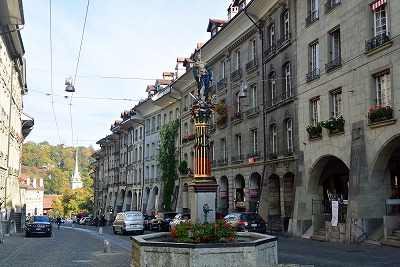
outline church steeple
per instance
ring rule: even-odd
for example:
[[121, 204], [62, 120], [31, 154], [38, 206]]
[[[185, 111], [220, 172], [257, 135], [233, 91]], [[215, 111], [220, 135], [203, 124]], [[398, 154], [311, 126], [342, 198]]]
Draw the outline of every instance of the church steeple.
[[73, 175], [71, 179], [71, 189], [75, 189], [83, 187], [82, 186], [82, 181], [79, 173], [78, 166], [78, 147], [76, 150], [76, 155], [75, 170]]

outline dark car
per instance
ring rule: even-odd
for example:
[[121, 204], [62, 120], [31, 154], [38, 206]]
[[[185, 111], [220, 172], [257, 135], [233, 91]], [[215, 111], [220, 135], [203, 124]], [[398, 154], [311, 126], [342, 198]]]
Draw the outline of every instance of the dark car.
[[162, 212], [164, 213], [159, 213], [155, 216], [156, 218], [152, 220], [151, 221], [150, 226], [150, 230], [167, 231], [168, 231], [170, 227], [170, 223], [173, 219], [178, 213], [174, 212]]
[[239, 212], [237, 213], [231, 213], [227, 215], [223, 218], [225, 220], [237, 229], [238, 232], [255, 232], [265, 234], [266, 232], [266, 226], [267, 226], [265, 221], [258, 213], [254, 212]]
[[145, 229], [149, 230], [150, 228], [150, 224], [151, 220], [155, 219], [155, 216], [145, 215], [144, 216], [144, 226], [143, 224], [144, 229]]
[[51, 237], [52, 233], [52, 224], [50, 219], [49, 216], [45, 215], [35, 215], [30, 217], [26, 223], [25, 228], [25, 233], [26, 237], [28, 237], [32, 235], [43, 235]]

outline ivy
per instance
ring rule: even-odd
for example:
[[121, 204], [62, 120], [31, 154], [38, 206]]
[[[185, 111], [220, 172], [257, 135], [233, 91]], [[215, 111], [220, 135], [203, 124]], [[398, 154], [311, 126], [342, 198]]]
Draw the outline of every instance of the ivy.
[[161, 171], [162, 189], [162, 205], [164, 211], [172, 211], [172, 196], [174, 188], [174, 179], [176, 175], [177, 163], [175, 151], [176, 151], [175, 144], [175, 139], [180, 123], [178, 119], [177, 119], [161, 127], [159, 132], [161, 141], [160, 150], [158, 157], [158, 161], [160, 166]]

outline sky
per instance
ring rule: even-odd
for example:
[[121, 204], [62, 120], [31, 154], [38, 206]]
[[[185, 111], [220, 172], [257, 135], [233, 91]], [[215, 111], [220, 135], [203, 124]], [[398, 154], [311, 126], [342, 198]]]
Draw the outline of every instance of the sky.
[[[177, 57], [189, 57], [194, 52], [197, 43], [205, 43], [210, 37], [207, 27], [210, 18], [227, 19], [227, 9], [232, 0], [205, 0], [201, 1], [179, 0], [148, 0], [144, 1], [134, 0], [67, 0], [24, 0], [23, 5], [25, 22], [21, 34], [25, 50], [28, 94], [24, 96], [24, 113], [34, 118], [34, 127], [24, 142], [32, 141], [38, 143], [46, 141], [53, 145], [62, 144], [67, 147], [88, 146], [98, 149], [97, 141], [111, 133], [110, 126], [116, 119], [120, 119], [121, 112], [134, 107], [140, 99], [146, 98], [146, 87], [162, 77], [163, 72], [174, 72]], [[72, 77], [75, 89], [74, 93], [66, 92], [65, 78]]]

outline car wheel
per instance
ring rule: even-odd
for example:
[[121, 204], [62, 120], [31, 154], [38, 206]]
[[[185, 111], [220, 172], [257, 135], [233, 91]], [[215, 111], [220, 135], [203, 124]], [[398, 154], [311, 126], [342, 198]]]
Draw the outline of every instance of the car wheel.
[[150, 223], [149, 229], [150, 231], [154, 231], [153, 225], [151, 224]]
[[141, 235], [145, 234], [144, 233], [144, 230], [143, 230], [138, 233]]
[[30, 233], [26, 232], [25, 235], [26, 237], [30, 237]]
[[114, 226], [113, 229], [113, 233], [116, 234], [117, 234], [117, 232]]
[[47, 236], [50, 237], [52, 236], [52, 232], [50, 232], [50, 234], [49, 232]]

